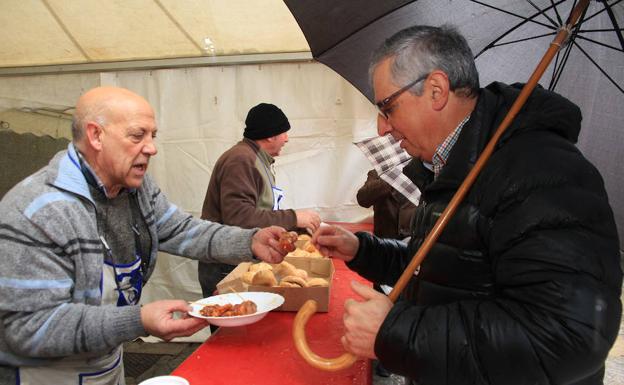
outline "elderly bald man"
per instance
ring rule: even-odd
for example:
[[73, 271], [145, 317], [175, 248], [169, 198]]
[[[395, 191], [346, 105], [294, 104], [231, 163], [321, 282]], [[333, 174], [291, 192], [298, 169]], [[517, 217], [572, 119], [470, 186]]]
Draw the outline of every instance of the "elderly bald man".
[[277, 241], [283, 229], [278, 227], [247, 230], [196, 219], [171, 204], [146, 172], [151, 157], [157, 154], [155, 143], [157, 131], [153, 109], [141, 96], [123, 88], [101, 87], [86, 92], [78, 101], [72, 127], [73, 141], [45, 167], [18, 184], [0, 201], [0, 318], [0, 385], [17, 383], [66, 385], [82, 383], [107, 384], [123, 384], [122, 343], [141, 336], [154, 335], [167, 340], [177, 336], [189, 336], [208, 325], [204, 320], [184, 316], [174, 319], [174, 311], [186, 315], [189, 305], [183, 300], [163, 300], [139, 306], [141, 291], [154, 268], [158, 250], [204, 261], [215, 261], [233, 264], [256, 258], [275, 264], [284, 258]]

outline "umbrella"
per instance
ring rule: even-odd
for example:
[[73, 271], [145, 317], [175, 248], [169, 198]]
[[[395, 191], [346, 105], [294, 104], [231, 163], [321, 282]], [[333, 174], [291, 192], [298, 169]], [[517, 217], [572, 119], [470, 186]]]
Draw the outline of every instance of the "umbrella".
[[[571, 0], [372, 0], [284, 0], [302, 29], [315, 59], [331, 68], [351, 83], [373, 102], [373, 94], [368, 79], [368, 65], [372, 51], [393, 34], [409, 26], [419, 24], [430, 25], [453, 24], [466, 37], [474, 54], [482, 86], [496, 80], [509, 83], [526, 82], [551, 41], [577, 1]], [[602, 173], [618, 225], [620, 238], [624, 240], [624, 163], [612, 161], [621, 157], [621, 149], [624, 142], [624, 75], [624, 0], [594, 1], [590, 3], [580, 22], [580, 27], [571, 37], [571, 42], [559, 52], [542, 77], [541, 85], [567, 97], [582, 108], [584, 119], [578, 145]]]
[[[624, 5], [621, 0], [609, 1], [581, 1], [582, 7], [577, 7], [577, 1], [498, 1], [489, 3], [482, 1], [403, 1], [368, 2], [356, 1], [331, 2], [324, 0], [312, 2], [285, 0], [306, 36], [314, 57], [332, 68], [352, 83], [372, 101], [372, 93], [368, 83], [367, 67], [371, 50], [392, 34], [406, 27], [417, 24], [435, 25], [449, 23], [456, 25], [468, 40], [477, 59], [477, 65], [482, 77], [485, 72], [494, 79], [511, 82], [526, 80], [533, 71], [527, 85], [468, 176], [395, 286], [390, 298], [394, 301], [413, 272], [424, 258], [492, 152], [497, 140], [517, 113], [537, 82], [547, 70], [548, 88], [576, 96], [586, 94], [582, 101], [589, 99], [589, 108], [571, 97], [586, 113], [596, 102], [597, 92], [585, 92], [592, 87], [599, 86], [601, 91], [608, 90], [608, 111], [615, 120], [607, 121], [607, 127], [612, 130], [623, 122], [620, 106], [623, 100], [624, 56], [624, 39], [619, 25], [624, 16]], [[323, 359], [313, 354], [305, 341], [303, 326], [314, 310], [313, 304], [305, 303], [295, 320], [294, 336], [297, 349], [314, 366], [328, 370], [335, 370], [352, 362], [355, 358], [344, 355], [332, 361]], [[552, 45], [533, 73], [534, 68], [551, 39], [556, 35]], [[572, 12], [570, 27], [580, 20], [573, 30], [560, 27], [566, 24]], [[569, 38], [570, 43], [562, 51], [555, 47], [564, 44], [563, 38]], [[554, 66], [549, 66], [554, 57]]]

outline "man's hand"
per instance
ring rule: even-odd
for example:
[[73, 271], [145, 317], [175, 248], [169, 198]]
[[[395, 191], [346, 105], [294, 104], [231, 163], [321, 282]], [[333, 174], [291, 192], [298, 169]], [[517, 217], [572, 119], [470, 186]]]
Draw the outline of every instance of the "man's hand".
[[353, 233], [341, 227], [331, 225], [333, 226], [321, 226], [314, 234], [311, 240], [312, 244], [325, 256], [336, 258], [346, 261], [351, 261], [354, 257], [359, 247], [359, 240]]
[[[161, 338], [166, 341], [168, 341], [175, 337], [184, 336], [189, 336], [206, 327], [208, 323], [206, 320], [189, 316], [187, 312], [193, 309], [185, 301], [179, 300], [161, 300], [141, 306], [141, 321], [146, 331], [150, 334]], [[179, 319], [173, 319], [173, 312], [180, 312], [183, 317]]]
[[287, 252], [279, 244], [280, 235], [286, 231], [286, 230], [278, 226], [269, 226], [271, 227], [263, 228], [256, 232], [252, 238], [251, 248], [253, 255], [259, 259], [269, 263], [280, 263], [283, 259]]
[[312, 233], [318, 229], [320, 225], [321, 221], [319, 214], [314, 210], [309, 210], [295, 210], [297, 221], [297, 227], [306, 229]]
[[383, 294], [376, 291], [371, 287], [362, 284], [356, 281], [352, 281], [351, 286], [354, 292], [364, 298], [366, 302], [359, 302], [351, 298], [345, 302], [345, 312], [343, 317], [345, 328], [345, 335], [342, 337], [341, 342], [346, 350], [359, 357], [364, 357], [372, 359], [376, 359], [374, 348], [376, 337], [383, 322], [393, 305], [389, 298]]

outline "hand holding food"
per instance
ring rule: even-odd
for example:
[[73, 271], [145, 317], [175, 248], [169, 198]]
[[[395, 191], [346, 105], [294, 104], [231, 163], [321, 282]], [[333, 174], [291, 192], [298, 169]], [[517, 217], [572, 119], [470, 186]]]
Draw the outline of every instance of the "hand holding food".
[[297, 240], [298, 236], [296, 232], [284, 232], [280, 235], [279, 242], [279, 247], [286, 253], [294, 251], [296, 248], [295, 243]]
[[321, 226], [313, 235], [311, 243], [317, 247], [321, 254], [326, 256], [340, 259], [348, 262], [352, 260], [357, 252], [359, 247], [359, 240], [353, 233], [339, 226], [332, 225], [330, 226]]
[[278, 226], [269, 226], [271, 227], [264, 228], [257, 231], [252, 238], [251, 249], [254, 256], [263, 261], [270, 263], [279, 263], [287, 253], [280, 244], [280, 237], [285, 231], [284, 229]]

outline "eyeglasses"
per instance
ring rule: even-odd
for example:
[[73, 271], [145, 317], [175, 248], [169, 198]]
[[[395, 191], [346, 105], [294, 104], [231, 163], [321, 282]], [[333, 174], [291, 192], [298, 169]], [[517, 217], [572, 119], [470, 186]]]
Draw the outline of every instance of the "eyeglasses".
[[388, 119], [388, 115], [387, 106], [391, 103], [406, 91], [418, 83], [427, 78], [429, 72], [413, 81], [408, 84], [384, 99], [376, 103], [376, 106], [380, 114], [386, 119]]

